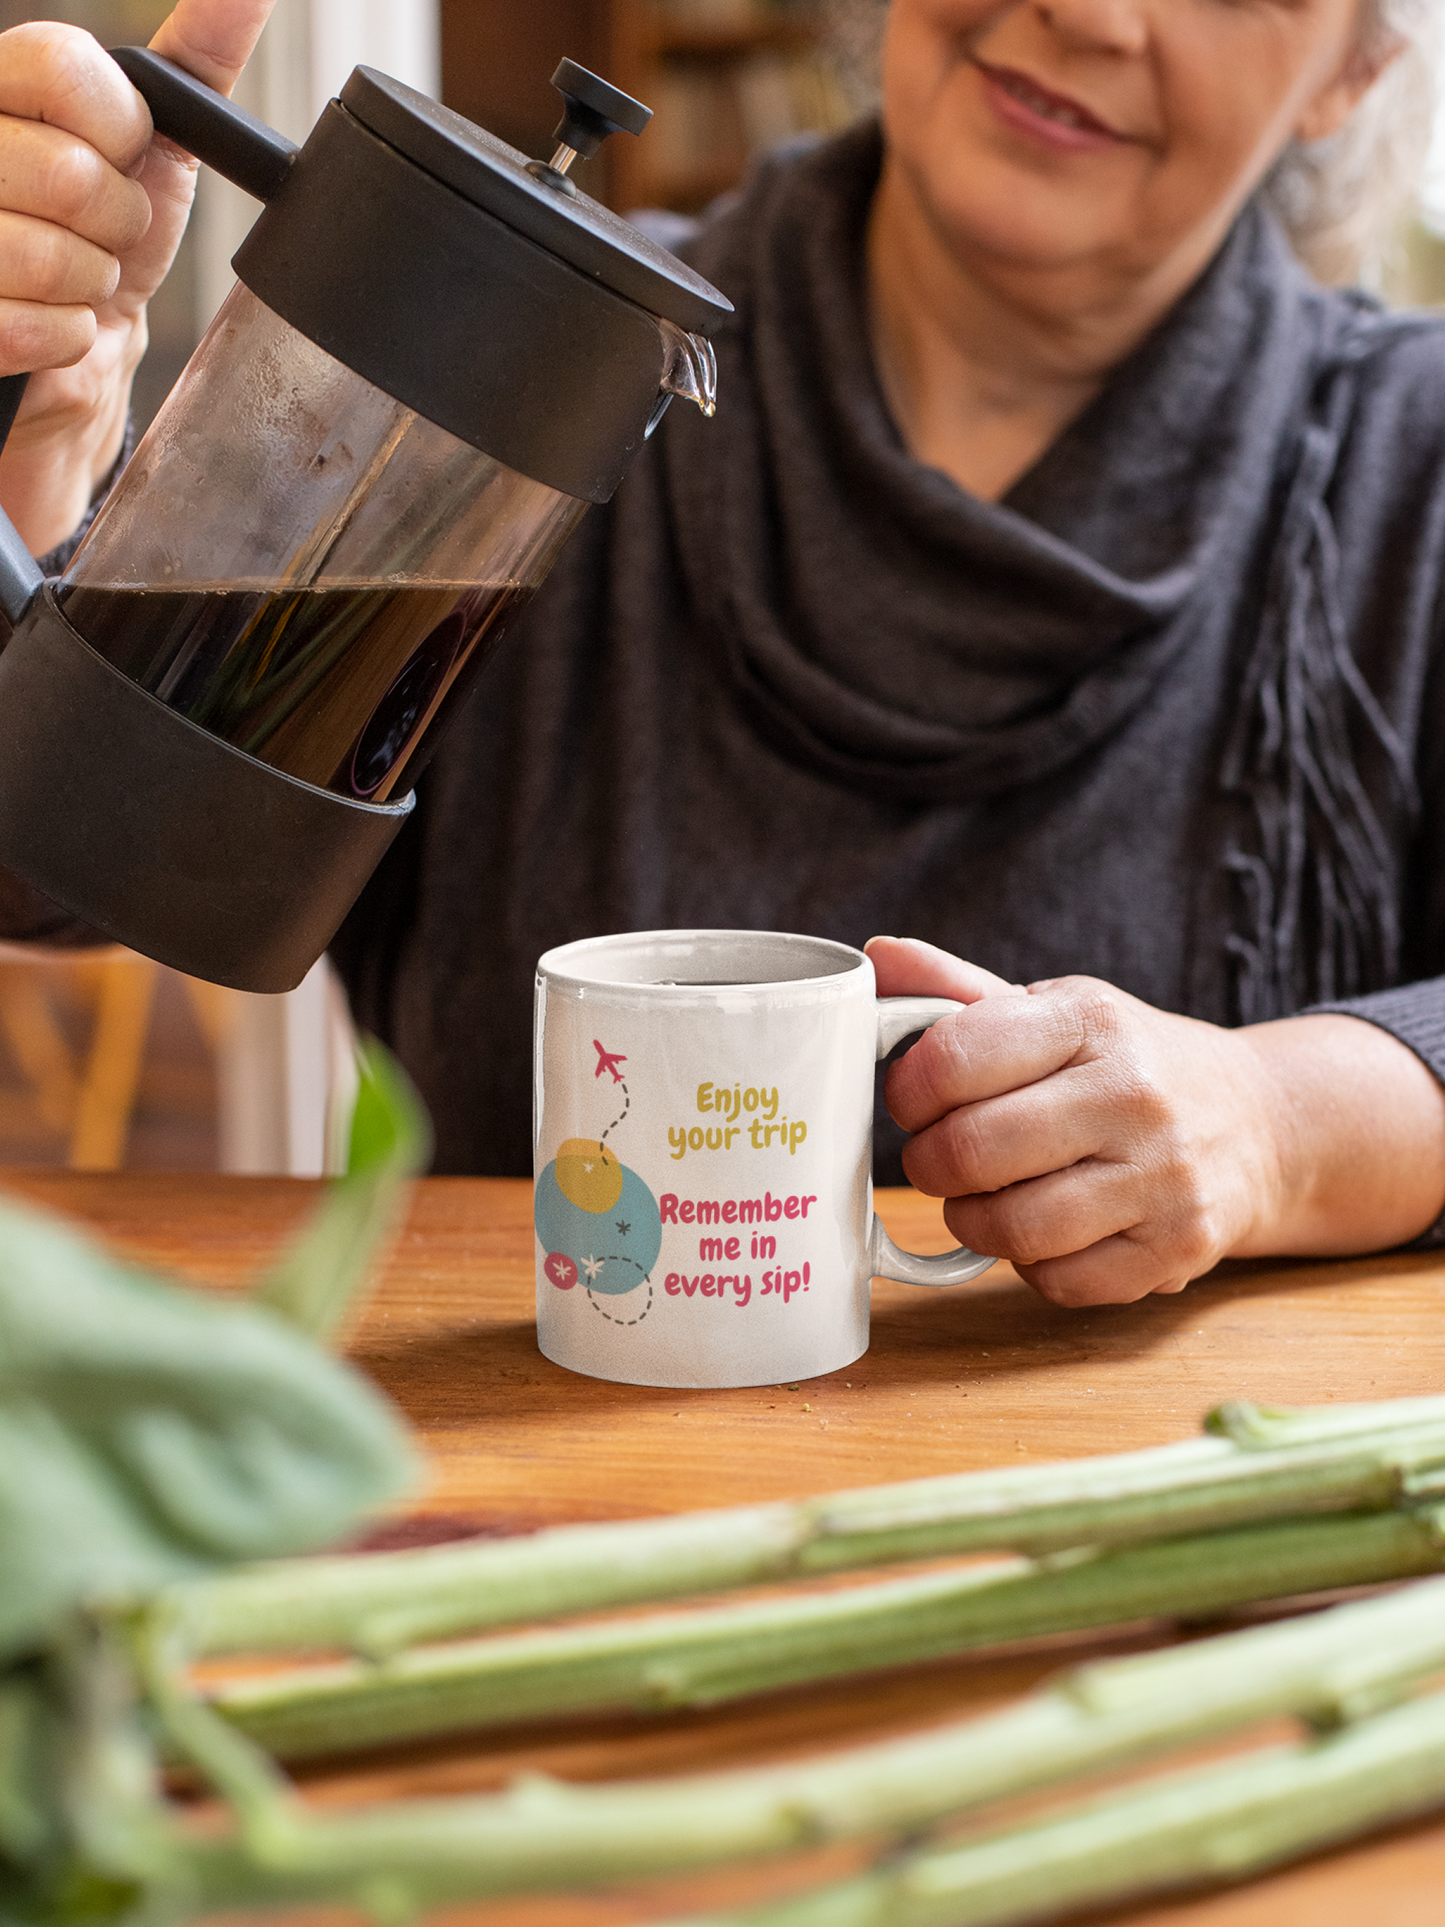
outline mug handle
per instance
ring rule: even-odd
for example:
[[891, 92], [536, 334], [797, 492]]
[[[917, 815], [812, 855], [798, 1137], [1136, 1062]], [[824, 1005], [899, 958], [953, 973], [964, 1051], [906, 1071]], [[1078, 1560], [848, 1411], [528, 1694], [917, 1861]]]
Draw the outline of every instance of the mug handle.
[[[949, 1285], [965, 1282], [982, 1274], [997, 1261], [964, 1248], [929, 1257], [898, 1248], [875, 1213], [870, 1238], [870, 1266], [872, 1275], [920, 1285]], [[876, 1058], [881, 1061], [902, 1038], [926, 1029], [936, 1021], [966, 1007], [954, 999], [914, 996], [877, 999], [878, 1023]]]

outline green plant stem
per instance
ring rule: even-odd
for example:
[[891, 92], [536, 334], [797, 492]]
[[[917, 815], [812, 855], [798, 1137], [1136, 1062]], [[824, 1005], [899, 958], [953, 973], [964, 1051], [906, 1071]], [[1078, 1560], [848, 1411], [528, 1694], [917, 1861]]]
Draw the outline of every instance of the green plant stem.
[[[262, 1894], [292, 1901], [345, 1891], [359, 1899], [375, 1883], [390, 1882], [409, 1906], [463, 1895], [474, 1898], [671, 1873], [861, 1836], [903, 1837], [974, 1806], [1286, 1713], [1326, 1725], [1377, 1712], [1445, 1665], [1445, 1579], [1307, 1618], [1226, 1635], [1142, 1656], [1084, 1666], [1003, 1712], [797, 1764], [602, 1787], [570, 1786], [533, 1775], [501, 1794], [460, 1800], [403, 1802], [289, 1822], [281, 1813], [249, 1860], [229, 1842], [207, 1863], [206, 1883], [217, 1906]], [[1445, 1743], [1445, 1709], [1437, 1728]]]
[[281, 1758], [294, 1758], [522, 1719], [621, 1707], [647, 1711], [714, 1703], [791, 1684], [927, 1660], [994, 1643], [1068, 1630], [1185, 1614], [1196, 1616], [1248, 1602], [1424, 1574], [1445, 1567], [1441, 1512], [1425, 1511], [1311, 1517], [1061, 1559], [1053, 1565], [1009, 1561], [744, 1604], [506, 1635], [406, 1653], [377, 1666], [353, 1661], [223, 1684], [209, 1696], [214, 1707], [253, 1740]]
[[414, 1644], [497, 1626], [885, 1563], [1004, 1549], [1035, 1555], [1086, 1545], [1100, 1547], [1197, 1533], [1302, 1513], [1382, 1508], [1445, 1488], [1445, 1398], [1279, 1413], [1243, 1405], [1224, 1406], [1208, 1421], [1217, 1435], [1080, 1462], [940, 1477], [765, 1506], [618, 1524], [553, 1529], [525, 1537], [384, 1555], [292, 1561], [178, 1584], [168, 1596], [195, 1653], [339, 1648], [379, 1658]]
[[1445, 1802], [1445, 1694], [1436, 1693], [1307, 1747], [1270, 1749], [1240, 1762], [1162, 1778], [1142, 1788], [1083, 1805], [1058, 1818], [955, 1848], [913, 1854], [859, 1877], [780, 1902], [690, 1919], [673, 1927], [1005, 1927], [1190, 1886], [1236, 1881], [1388, 1823], [1427, 1813]]

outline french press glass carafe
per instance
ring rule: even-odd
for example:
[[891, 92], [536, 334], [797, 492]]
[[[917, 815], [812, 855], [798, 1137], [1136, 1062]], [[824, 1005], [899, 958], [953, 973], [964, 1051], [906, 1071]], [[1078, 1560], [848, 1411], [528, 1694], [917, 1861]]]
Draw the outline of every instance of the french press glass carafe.
[[704, 334], [729, 304], [690, 269], [571, 186], [566, 168], [614, 130], [640, 131], [648, 111], [567, 61], [554, 77], [568, 104], [551, 164], [534, 162], [404, 85], [359, 67], [299, 150], [157, 56], [131, 48], [115, 56], [147, 100], [157, 128], [266, 203], [233, 264], [240, 279], [60, 581], [42, 586], [13, 529], [0, 547], [0, 601], [16, 630], [0, 657], [0, 859], [78, 917], [186, 972], [255, 991], [291, 988], [317, 958], [409, 811], [419, 747], [466, 689], [590, 502], [606, 501], [673, 393], [712, 407], [714, 362]]

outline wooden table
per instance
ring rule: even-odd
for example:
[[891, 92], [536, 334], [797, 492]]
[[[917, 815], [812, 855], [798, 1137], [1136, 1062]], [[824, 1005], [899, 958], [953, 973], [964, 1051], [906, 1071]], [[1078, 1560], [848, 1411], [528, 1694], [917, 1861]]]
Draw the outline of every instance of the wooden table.
[[[844, 1372], [789, 1388], [683, 1393], [607, 1384], [573, 1376], [544, 1360], [534, 1347], [530, 1186], [511, 1180], [429, 1180], [418, 1187], [408, 1225], [352, 1338], [352, 1355], [401, 1405], [428, 1448], [431, 1483], [379, 1536], [391, 1543], [754, 1501], [964, 1468], [1020, 1463], [1146, 1446], [1192, 1432], [1207, 1406], [1228, 1396], [1298, 1404], [1439, 1392], [1445, 1379], [1445, 1257], [1391, 1257], [1324, 1264], [1226, 1265], [1182, 1295], [1071, 1313], [1044, 1305], [1003, 1265], [970, 1286], [940, 1291], [876, 1284], [871, 1352]], [[1054, 1640], [1045, 1648], [930, 1665], [848, 1686], [797, 1690], [706, 1714], [596, 1719], [361, 1759], [305, 1778], [311, 1796], [327, 1801], [494, 1787], [524, 1768], [584, 1779], [678, 1771], [806, 1753], [827, 1742], [883, 1736], [994, 1705], [1070, 1660], [1142, 1643], [1117, 1637]], [[237, 1286], [262, 1262], [314, 1197], [314, 1186], [291, 1180], [15, 1173], [8, 1187], [89, 1221], [110, 1245], [209, 1286]], [[1230, 1892], [1107, 1916], [1140, 1927], [1357, 1927], [1440, 1927], [1445, 1917], [1445, 1823], [1416, 1826]], [[672, 1885], [644, 1903], [635, 1892], [507, 1904], [486, 1909], [487, 1927], [619, 1927], [757, 1891], [732, 1874]], [[926, 1251], [950, 1244], [933, 1202], [901, 1192], [880, 1194], [881, 1212], [898, 1241]], [[853, 1865], [848, 1852], [831, 1851], [818, 1866]]]

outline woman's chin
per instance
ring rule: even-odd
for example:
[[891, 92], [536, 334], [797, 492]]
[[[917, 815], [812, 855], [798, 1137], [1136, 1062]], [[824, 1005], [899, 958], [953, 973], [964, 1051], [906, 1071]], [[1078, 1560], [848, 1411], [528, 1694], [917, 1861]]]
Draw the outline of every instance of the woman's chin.
[[934, 225], [952, 257], [962, 265], [981, 267], [989, 263], [1009, 272], [1036, 274], [1070, 274], [1087, 265], [1091, 259], [1115, 253], [1109, 234], [1092, 232], [1095, 224], [1084, 210], [1018, 207], [1007, 209], [995, 204], [985, 207], [935, 206]]
[[[1109, 196], [1072, 191], [1065, 185], [988, 164], [988, 156], [975, 165], [962, 155], [947, 169], [924, 174], [899, 155], [900, 165], [891, 179], [886, 173], [882, 193], [910, 228], [920, 219], [959, 265], [992, 263], [1017, 272], [1070, 273], [1094, 258], [1111, 258], [1130, 250], [1140, 225], [1137, 196], [1127, 193]], [[914, 203], [911, 217], [903, 210], [908, 202]]]

